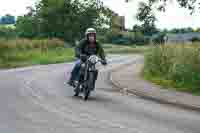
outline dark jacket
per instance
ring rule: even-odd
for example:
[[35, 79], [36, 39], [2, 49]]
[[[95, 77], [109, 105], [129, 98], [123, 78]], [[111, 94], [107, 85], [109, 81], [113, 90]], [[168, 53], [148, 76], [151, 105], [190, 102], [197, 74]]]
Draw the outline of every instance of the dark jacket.
[[75, 51], [76, 57], [80, 58], [80, 55], [83, 54], [88, 55], [86, 56], [94, 55], [98, 55], [101, 59], [105, 60], [105, 54], [103, 48], [99, 43], [100, 42], [96, 42], [96, 43], [95, 47], [91, 47], [90, 48], [89, 43], [86, 39], [82, 39], [84, 40], [81, 40], [79, 44], [76, 48]]

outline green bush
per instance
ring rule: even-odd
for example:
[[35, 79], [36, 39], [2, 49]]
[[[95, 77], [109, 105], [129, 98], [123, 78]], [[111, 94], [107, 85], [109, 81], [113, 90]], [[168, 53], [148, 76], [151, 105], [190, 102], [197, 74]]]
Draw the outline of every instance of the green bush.
[[196, 42], [200, 42], [200, 38], [196, 37], [193, 37], [190, 41], [194, 42], [192, 43]]
[[1, 25], [0, 26], [0, 38], [13, 38], [17, 36], [17, 34], [15, 28], [11, 26]]
[[162, 34], [159, 34], [155, 37], [152, 39], [153, 43], [160, 44], [162, 44], [166, 41], [164, 40], [165, 34], [161, 33]]

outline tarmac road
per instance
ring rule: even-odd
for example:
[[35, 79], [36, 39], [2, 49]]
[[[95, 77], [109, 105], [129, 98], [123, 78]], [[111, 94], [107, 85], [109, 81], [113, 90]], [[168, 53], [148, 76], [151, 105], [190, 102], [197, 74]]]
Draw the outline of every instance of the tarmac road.
[[122, 64], [135, 60], [135, 63], [140, 63], [142, 59], [138, 56], [109, 56], [110, 64], [106, 67], [100, 67], [101, 72], [96, 86], [96, 90], [86, 103], [81, 97], [73, 97], [73, 89], [66, 84], [66, 82], [72, 67], [72, 63], [66, 64], [61, 64], [42, 66], [37, 66], [26, 68], [0, 71], [0, 133], [200, 133], [200, 115], [198, 112], [186, 110], [172, 106], [156, 103], [152, 101], [145, 100], [137, 96], [131, 95], [127, 96], [120, 93], [108, 83], [108, 72], [119, 64]]

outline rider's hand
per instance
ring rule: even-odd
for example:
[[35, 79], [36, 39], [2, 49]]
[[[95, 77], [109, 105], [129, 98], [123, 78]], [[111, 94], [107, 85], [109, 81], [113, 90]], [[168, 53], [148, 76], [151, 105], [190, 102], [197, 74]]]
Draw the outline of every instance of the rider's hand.
[[106, 66], [104, 65], [107, 65], [107, 61], [106, 60], [102, 60], [101, 64], [102, 62], [102, 65]]
[[86, 61], [87, 59], [87, 55], [83, 54], [82, 55], [81, 53], [80, 58], [82, 61]]

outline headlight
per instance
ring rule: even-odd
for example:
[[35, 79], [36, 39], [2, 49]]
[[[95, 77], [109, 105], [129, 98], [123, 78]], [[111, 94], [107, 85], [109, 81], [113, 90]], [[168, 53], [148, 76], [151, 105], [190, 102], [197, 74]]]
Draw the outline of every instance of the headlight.
[[86, 66], [85, 63], [82, 63], [81, 66], [82, 67], [84, 68]]
[[97, 63], [99, 59], [96, 55], [93, 55], [89, 57], [89, 61], [94, 64], [96, 64]]

